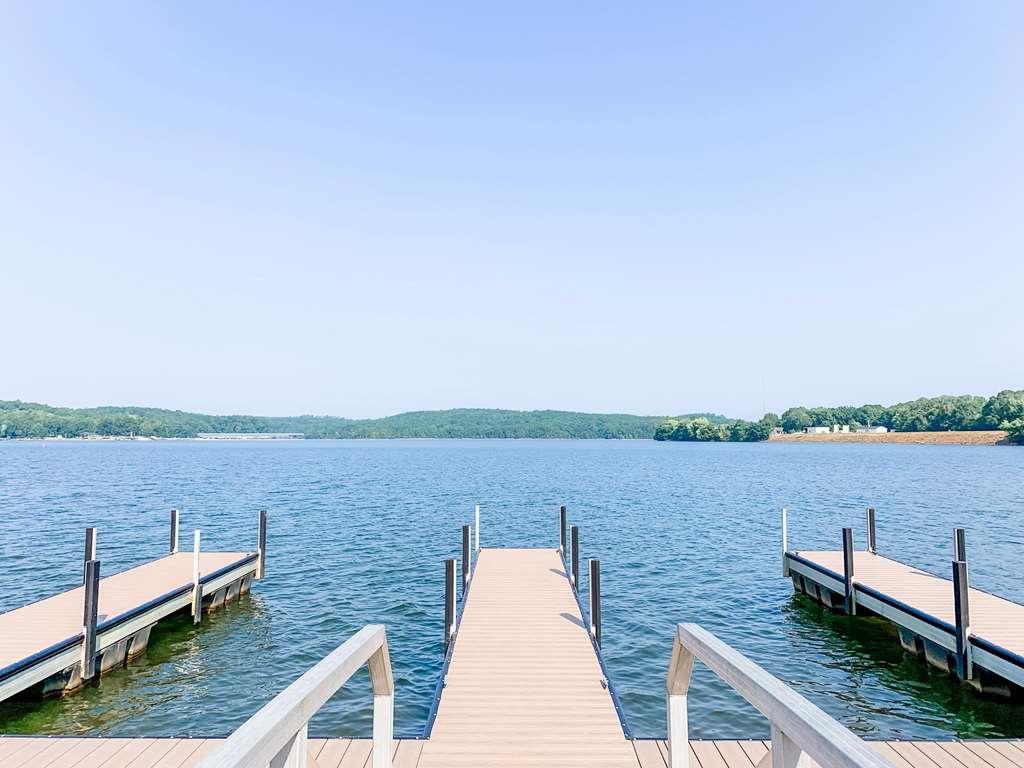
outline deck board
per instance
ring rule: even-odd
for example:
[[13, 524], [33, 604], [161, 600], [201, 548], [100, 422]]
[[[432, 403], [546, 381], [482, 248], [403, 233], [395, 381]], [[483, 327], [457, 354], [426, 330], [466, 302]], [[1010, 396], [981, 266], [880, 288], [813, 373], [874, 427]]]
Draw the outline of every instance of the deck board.
[[[177, 739], [120, 738], [38, 737], [0, 736], [0, 764], [5, 768], [194, 768], [200, 760], [220, 743], [220, 739], [189, 738]], [[993, 741], [939, 742], [907, 741], [870, 742], [874, 748], [900, 768], [1024, 768], [1024, 749], [1019, 741], [998, 740]], [[769, 751], [765, 742], [754, 740], [695, 740], [690, 742], [690, 768], [752, 768]], [[369, 739], [310, 739], [310, 754], [321, 768], [368, 768], [372, 743]], [[630, 753], [628, 768], [667, 768], [667, 743], [663, 740], [640, 739], [626, 742]], [[393, 755], [393, 768], [424, 768], [424, 756], [430, 740], [396, 740]], [[530, 765], [552, 765], [551, 761], [531, 758]], [[562, 755], [568, 755], [571, 744], [565, 743]], [[517, 762], [502, 762], [503, 766], [521, 764]], [[483, 759], [479, 765], [495, 764]]]
[[556, 549], [485, 549], [480, 551], [431, 735], [423, 748], [419, 764], [425, 768], [550, 765], [555, 762], [564, 767], [613, 768], [636, 765], [637, 755], [622, 730], [597, 657]]

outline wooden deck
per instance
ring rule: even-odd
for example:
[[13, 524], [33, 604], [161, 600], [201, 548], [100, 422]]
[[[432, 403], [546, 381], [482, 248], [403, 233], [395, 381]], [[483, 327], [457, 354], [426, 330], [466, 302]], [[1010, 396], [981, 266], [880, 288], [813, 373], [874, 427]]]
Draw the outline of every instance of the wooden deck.
[[[912, 650], [915, 636], [931, 645], [920, 650], [933, 662], [941, 666], [947, 663], [946, 652], [956, 653], [954, 593], [952, 581], [868, 551], [855, 551], [853, 555], [853, 580], [857, 605], [891, 620], [901, 628], [904, 645]], [[974, 664], [1001, 678], [1019, 685], [1024, 684], [1024, 606], [974, 588], [969, 590], [970, 639]], [[843, 551], [797, 551], [786, 554], [790, 572], [799, 575], [803, 583], [797, 587], [826, 603], [835, 604], [837, 596], [841, 601], [845, 588]], [[815, 585], [818, 594], [806, 587], [809, 583]], [[822, 587], [832, 594], [821, 593]]]
[[622, 730], [604, 675], [557, 551], [541, 549], [482, 549], [479, 556], [458, 629], [435, 721], [421, 757], [423, 768], [550, 765], [618, 768], [635, 764], [635, 755]]
[[[220, 743], [217, 739], [86, 738], [64, 737], [0, 737], [0, 764], [5, 768], [193, 768]], [[906, 741], [872, 742], [872, 746], [899, 768], [1024, 768], [1024, 741], [964, 741], [936, 742]], [[696, 740], [690, 742], [690, 768], [754, 768], [769, 751], [769, 743], [757, 740]], [[309, 739], [310, 768], [369, 768], [371, 749], [370, 739]], [[626, 741], [629, 768], [667, 768], [667, 746], [664, 740], [644, 740]], [[423, 766], [427, 742], [420, 740], [396, 740], [393, 768], [419, 768]], [[558, 754], [566, 757], [571, 747], [568, 743]], [[548, 765], [562, 763], [551, 760]]]
[[[84, 587], [79, 587], [0, 615], [0, 701], [77, 662], [82, 641]], [[190, 551], [168, 555], [129, 570], [100, 579], [97, 623], [98, 651], [122, 641], [180, 608], [191, 605], [193, 555]], [[217, 599], [219, 591], [256, 572], [256, 554], [228, 552], [205, 552], [200, 554], [203, 594]]]

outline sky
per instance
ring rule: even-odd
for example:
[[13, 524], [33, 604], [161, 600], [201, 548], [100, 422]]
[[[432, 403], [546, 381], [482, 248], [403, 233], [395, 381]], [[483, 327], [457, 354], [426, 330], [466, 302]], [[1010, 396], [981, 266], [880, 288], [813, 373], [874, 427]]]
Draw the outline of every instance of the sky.
[[0, 397], [71, 406], [148, 405], [206, 412], [365, 417], [448, 407], [544, 408], [665, 415], [708, 410], [749, 418], [795, 405], [890, 403], [925, 396], [1024, 388], [1024, 3], [992, 2], [590, 3], [16, 3], [4, 5], [0, 42]]

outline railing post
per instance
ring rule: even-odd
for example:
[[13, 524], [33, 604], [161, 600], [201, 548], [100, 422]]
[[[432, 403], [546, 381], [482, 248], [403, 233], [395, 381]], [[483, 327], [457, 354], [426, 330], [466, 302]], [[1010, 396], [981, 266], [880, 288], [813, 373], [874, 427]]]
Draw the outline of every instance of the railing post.
[[781, 511], [782, 556], [782, 574], [784, 578], [790, 575], [788, 559], [787, 555], [788, 551], [788, 521], [787, 508], [783, 507]]
[[475, 508], [474, 533], [475, 543], [474, 550], [479, 553], [480, 547], [480, 505], [476, 505]]
[[667, 729], [669, 752], [669, 768], [689, 768], [689, 751], [687, 697], [695, 656], [679, 641], [678, 630], [673, 642], [673, 649], [666, 681]]
[[170, 516], [170, 540], [169, 551], [172, 555], [179, 551], [179, 510], [175, 509], [171, 509]]
[[599, 647], [601, 644], [601, 614], [600, 591], [600, 562], [597, 558], [588, 560], [589, 568], [589, 587], [591, 632]]
[[258, 552], [256, 579], [263, 579], [265, 574], [266, 545], [267, 529], [267, 515], [266, 510], [260, 510], [259, 515]]
[[453, 638], [455, 630], [455, 558], [450, 558], [445, 561], [445, 615], [444, 638], [446, 652]]
[[559, 513], [560, 523], [559, 548], [559, 552], [564, 556], [566, 552], [567, 517], [567, 511], [565, 505], [561, 505]]
[[96, 559], [96, 527], [89, 527], [85, 529], [85, 542], [83, 566], [83, 584], [87, 584], [87, 564], [92, 560]]
[[872, 554], [876, 554], [876, 536], [875, 509], [872, 507], [867, 507], [867, 551]]
[[200, 559], [201, 529], [195, 529], [194, 534], [193, 561], [193, 583], [192, 606], [192, 613], [194, 624], [200, 624], [202, 613], [202, 591], [200, 567]]
[[967, 562], [966, 551], [965, 528], [956, 528], [954, 532], [954, 560]]
[[847, 614], [856, 615], [856, 604], [854, 588], [854, 561], [853, 534], [851, 528], [843, 528], [843, 545], [844, 567], [845, 597], [845, 609]]
[[394, 707], [394, 686], [386, 639], [383, 644], [368, 661], [368, 666], [373, 693], [372, 752], [372, 768], [390, 768], [392, 764]]
[[469, 586], [471, 569], [470, 534], [470, 525], [464, 525], [462, 529], [462, 594], [464, 600]]
[[308, 721], [302, 727], [277, 754], [270, 764], [271, 768], [308, 768]]
[[578, 526], [571, 526], [571, 569], [572, 585], [574, 589], [578, 591], [579, 579], [579, 531]]
[[84, 566], [84, 603], [83, 626], [83, 640], [81, 660], [81, 676], [83, 680], [91, 679], [95, 673], [96, 650], [100, 570], [100, 561], [91, 558]]
[[962, 559], [952, 562], [956, 637], [956, 669], [958, 677], [962, 680], [968, 680], [974, 678], [972, 652], [970, 642], [969, 583], [967, 562]]
[[774, 723], [771, 723], [771, 768], [796, 768], [809, 765], [810, 761], [805, 752]]

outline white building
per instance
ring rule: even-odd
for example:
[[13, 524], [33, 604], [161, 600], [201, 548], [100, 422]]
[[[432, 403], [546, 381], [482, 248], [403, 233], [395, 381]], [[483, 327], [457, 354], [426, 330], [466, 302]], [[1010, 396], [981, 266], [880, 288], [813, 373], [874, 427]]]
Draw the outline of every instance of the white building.
[[831, 432], [830, 427], [826, 426], [809, 426], [804, 429], [806, 434], [827, 434]]
[[877, 425], [873, 426], [858, 427], [856, 430], [857, 433], [888, 433], [888, 428], [884, 426]]

